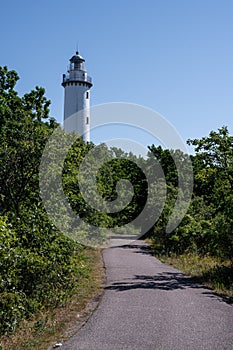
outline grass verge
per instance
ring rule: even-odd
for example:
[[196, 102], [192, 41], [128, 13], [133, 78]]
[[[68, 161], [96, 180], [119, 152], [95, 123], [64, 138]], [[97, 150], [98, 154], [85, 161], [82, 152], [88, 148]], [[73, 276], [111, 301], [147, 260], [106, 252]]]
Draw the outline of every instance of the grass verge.
[[104, 270], [101, 252], [99, 249], [90, 249], [85, 249], [86, 259], [85, 263], [89, 269], [89, 273], [81, 279], [79, 278], [78, 286], [76, 286], [74, 295], [57, 308], [46, 310], [36, 315], [32, 319], [22, 321], [14, 334], [7, 336], [0, 337], [0, 350], [26, 350], [30, 349], [37, 350], [45, 350], [57, 343], [71, 336], [74, 332], [78, 330], [85, 321], [90, 313], [96, 306], [102, 294], [104, 274]]
[[174, 255], [162, 255], [157, 253], [156, 249], [150, 241], [149, 243], [152, 248], [153, 253], [163, 262], [176, 268], [188, 275], [195, 278], [195, 280], [212, 289], [221, 296], [225, 296], [230, 303], [233, 303], [233, 266], [230, 260], [223, 261], [218, 258], [206, 255], [207, 256], [200, 256], [196, 254], [192, 253], [188, 253], [180, 255], [172, 254]]

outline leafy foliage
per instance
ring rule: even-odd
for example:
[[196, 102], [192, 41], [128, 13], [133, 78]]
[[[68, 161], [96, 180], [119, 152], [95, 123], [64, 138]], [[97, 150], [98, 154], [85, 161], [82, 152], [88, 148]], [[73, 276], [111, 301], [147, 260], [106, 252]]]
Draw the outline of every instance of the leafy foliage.
[[[208, 137], [203, 137], [202, 139], [188, 140], [188, 144], [195, 146], [195, 155], [191, 156], [194, 170], [194, 188], [193, 197], [189, 209], [182, 222], [176, 230], [170, 234], [166, 234], [165, 229], [165, 225], [167, 221], [166, 212], [169, 217], [169, 212], [172, 210], [176, 191], [175, 175], [175, 169], [167, 150], [162, 150], [161, 147], [150, 147], [150, 149], [163, 165], [166, 177], [170, 187], [170, 195], [168, 195], [166, 206], [162, 217], [155, 226], [153, 230], [152, 235], [159, 249], [167, 253], [171, 252], [180, 253], [191, 251], [201, 254], [210, 254], [221, 257], [222, 259], [233, 258], [233, 198], [233, 137], [229, 133], [226, 127], [222, 127], [217, 132], [211, 131]], [[170, 151], [171, 154], [175, 151]]]
[[0, 334], [6, 334], [14, 330], [22, 318], [28, 317], [33, 313], [46, 307], [60, 305], [73, 291], [78, 282], [79, 276], [88, 276], [88, 266], [82, 262], [85, 260], [85, 252], [83, 247], [63, 236], [49, 221], [39, 195], [39, 171], [40, 159], [47, 140], [52, 133], [57, 124], [53, 118], [49, 118], [49, 107], [50, 101], [46, 99], [43, 88], [37, 87], [29, 93], [20, 98], [15, 90], [15, 84], [19, 78], [15, 71], [8, 71], [6, 67], [0, 67], [0, 115], [1, 127], [0, 132], [1, 136], [0, 143], [0, 207], [1, 211], [0, 222]]

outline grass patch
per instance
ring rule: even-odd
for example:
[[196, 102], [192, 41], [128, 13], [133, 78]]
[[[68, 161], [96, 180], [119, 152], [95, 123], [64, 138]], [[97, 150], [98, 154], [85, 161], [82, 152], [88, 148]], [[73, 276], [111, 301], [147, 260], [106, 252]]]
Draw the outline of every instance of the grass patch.
[[151, 242], [149, 242], [155, 255], [163, 262], [169, 265], [171, 265], [188, 275], [195, 278], [196, 280], [209, 288], [213, 289], [217, 293], [222, 295], [228, 297], [230, 302], [233, 302], [233, 266], [231, 261], [227, 260], [223, 261], [219, 258], [206, 255], [207, 256], [202, 256], [192, 253], [188, 253], [180, 255], [173, 254], [167, 255], [158, 254], [158, 252]]
[[29, 349], [42, 350], [48, 349], [49, 346], [70, 336], [78, 329], [90, 312], [87, 307], [91, 300], [101, 298], [104, 273], [101, 251], [97, 249], [86, 248], [85, 251], [85, 264], [89, 271], [80, 279], [79, 275], [76, 287], [74, 288], [73, 295], [68, 297], [66, 301], [56, 308], [45, 310], [39, 314], [28, 320], [23, 320], [13, 335], [3, 336], [0, 339], [0, 350], [25, 350]]

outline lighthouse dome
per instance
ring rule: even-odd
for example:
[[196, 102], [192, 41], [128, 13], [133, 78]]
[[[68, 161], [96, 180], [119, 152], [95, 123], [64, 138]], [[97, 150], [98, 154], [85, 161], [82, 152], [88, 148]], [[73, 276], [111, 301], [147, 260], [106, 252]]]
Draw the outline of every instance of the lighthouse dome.
[[71, 63], [78, 63], [85, 62], [85, 59], [80, 55], [78, 51], [75, 52], [77, 53], [73, 56], [72, 57], [70, 60]]

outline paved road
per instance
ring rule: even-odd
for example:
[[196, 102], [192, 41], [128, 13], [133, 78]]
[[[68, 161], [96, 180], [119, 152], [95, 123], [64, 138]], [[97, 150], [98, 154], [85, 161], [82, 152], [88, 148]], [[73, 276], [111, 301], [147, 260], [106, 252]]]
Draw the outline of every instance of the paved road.
[[74, 336], [63, 344], [62, 350], [187, 350], [233, 350], [233, 307], [225, 302], [209, 290], [197, 284], [192, 283], [191, 279], [183, 275], [178, 271], [164, 264], [149, 254], [148, 246], [142, 241], [136, 241], [129, 245], [105, 249], [104, 256], [107, 272], [107, 284], [103, 298], [98, 308], [93, 314], [83, 328]]

